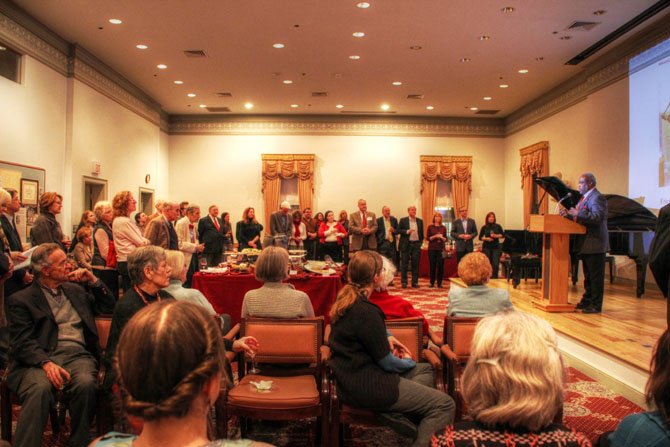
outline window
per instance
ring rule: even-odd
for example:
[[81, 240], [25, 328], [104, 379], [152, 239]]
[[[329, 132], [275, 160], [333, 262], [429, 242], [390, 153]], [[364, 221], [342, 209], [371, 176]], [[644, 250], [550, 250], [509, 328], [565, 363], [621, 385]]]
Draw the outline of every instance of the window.
[[299, 209], [298, 179], [294, 175], [294, 177], [286, 179], [282, 179], [280, 189], [280, 202], [284, 201], [288, 201], [291, 205], [291, 210]]
[[[442, 214], [443, 224], [447, 230], [447, 234], [449, 234], [455, 217], [455, 213], [453, 208], [452, 193], [452, 180], [445, 180], [438, 178], [437, 181], [436, 206], [434, 208], [434, 212], [439, 212]], [[430, 222], [426, 223], [426, 226], [432, 222], [432, 217]]]
[[21, 54], [18, 53], [7, 47], [4, 43], [0, 41], [0, 75], [12, 81], [19, 83], [20, 81], [20, 72]]

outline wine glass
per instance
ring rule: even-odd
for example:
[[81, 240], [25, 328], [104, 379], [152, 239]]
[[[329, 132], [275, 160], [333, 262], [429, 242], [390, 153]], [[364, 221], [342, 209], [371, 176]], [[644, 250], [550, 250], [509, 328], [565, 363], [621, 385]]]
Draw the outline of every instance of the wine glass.
[[248, 352], [248, 354], [251, 359], [252, 363], [252, 368], [246, 372], [251, 375], [256, 375], [260, 374], [260, 370], [257, 368], [256, 357], [256, 351], [251, 350], [253, 351]]

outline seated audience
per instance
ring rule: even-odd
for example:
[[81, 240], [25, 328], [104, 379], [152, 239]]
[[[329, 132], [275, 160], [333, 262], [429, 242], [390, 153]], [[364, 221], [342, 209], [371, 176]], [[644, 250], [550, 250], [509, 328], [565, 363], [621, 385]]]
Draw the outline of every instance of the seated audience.
[[388, 336], [383, 312], [368, 300], [377, 278], [382, 272], [383, 265], [381, 257], [375, 252], [366, 250], [357, 252], [351, 257], [348, 269], [349, 282], [338, 294], [330, 313], [332, 328], [329, 342], [331, 350], [330, 364], [338, 387], [338, 395], [343, 402], [352, 406], [378, 412], [380, 421], [402, 434], [413, 438], [412, 447], [427, 446], [433, 431], [454, 421], [455, 406], [451, 397], [433, 387], [433, 371], [428, 363], [416, 364], [410, 357], [408, 350], [392, 336]]
[[432, 332], [427, 321], [422, 313], [414, 308], [410, 302], [399, 296], [389, 294], [388, 287], [393, 280], [397, 270], [394, 264], [386, 257], [382, 257], [384, 267], [368, 299], [372, 303], [378, 306], [383, 312], [387, 319], [394, 319], [414, 317], [421, 317], [423, 324], [423, 334], [436, 344], [441, 345], [442, 341], [440, 336]]
[[190, 288], [184, 288], [183, 284], [185, 280], [188, 269], [185, 259], [184, 253], [180, 251], [170, 250], [166, 251], [167, 264], [171, 271], [169, 281], [169, 285], [163, 290], [175, 299], [179, 301], [187, 301], [198, 305], [204, 308], [208, 314], [213, 316], [218, 314], [204, 295], [199, 290]]
[[84, 268], [88, 270], [92, 270], [92, 264], [91, 266], [93, 252], [92, 235], [92, 229], [88, 226], [84, 226], [76, 232], [77, 243], [74, 248], [74, 257], [79, 268]]
[[118, 357], [116, 368], [123, 397], [123, 406], [127, 413], [144, 421], [140, 436], [112, 432], [94, 442], [91, 446], [102, 447], [146, 447], [150, 446], [173, 447], [210, 447], [257, 446], [268, 445], [245, 440], [220, 440], [210, 441], [207, 429], [210, 410], [218, 398], [225, 369], [225, 353], [221, 333], [212, 318], [200, 307], [189, 303], [172, 301], [159, 303], [140, 310], [128, 323], [118, 344]]
[[459, 447], [474, 446], [501, 447], [506, 446], [587, 447], [592, 445], [586, 436], [552, 422], [563, 406], [565, 374], [555, 332], [547, 322], [537, 317], [521, 312], [504, 312], [484, 319], [477, 325], [472, 343], [471, 354], [461, 380], [464, 401], [473, 420], [460, 422], [436, 432], [430, 444], [434, 447]]
[[85, 269], [71, 270], [65, 253], [57, 243], [48, 243], [38, 246], [32, 253], [31, 264], [35, 277], [33, 284], [9, 297], [7, 301], [7, 315], [11, 339], [10, 364], [7, 385], [18, 397], [22, 404], [14, 438], [14, 446], [42, 446], [42, 434], [55, 401], [55, 394], [60, 390], [67, 396], [70, 419], [70, 447], [85, 447], [90, 440], [90, 430], [96, 407], [98, 356], [98, 338], [94, 315], [111, 312], [115, 302], [109, 290], [91, 271]]
[[478, 317], [496, 313], [502, 310], [512, 308], [512, 304], [507, 290], [503, 289], [490, 288], [486, 286], [492, 274], [492, 267], [487, 257], [482, 252], [474, 252], [466, 255], [460, 260], [458, 267], [458, 274], [468, 287], [466, 288], [452, 287], [449, 292], [449, 301], [447, 309], [447, 315], [461, 317]]
[[77, 237], [78, 232], [81, 228], [86, 227], [93, 228], [97, 222], [94, 212], [90, 210], [85, 210], [82, 214], [80, 221], [74, 233], [74, 237], [68, 250], [73, 251], [79, 241]]
[[287, 250], [281, 247], [270, 246], [263, 249], [255, 264], [255, 276], [257, 280], [264, 283], [261, 288], [248, 291], [245, 295], [242, 307], [242, 317], [294, 318], [309, 317], [314, 317], [314, 311], [310, 299], [306, 293], [296, 290], [291, 284], [281, 282], [288, 279], [288, 272], [289, 258]]
[[61, 213], [63, 199], [61, 195], [55, 192], [44, 192], [39, 199], [39, 205], [40, 213], [36, 219], [34, 224], [30, 231], [30, 239], [33, 245], [36, 246], [45, 243], [57, 243], [65, 252], [70, 247], [71, 241], [67, 238], [63, 232], [60, 224], [56, 219], [56, 215]]
[[112, 367], [116, 348], [122, 331], [132, 316], [145, 306], [163, 299], [174, 299], [167, 294], [158, 294], [162, 289], [168, 286], [171, 270], [167, 264], [165, 250], [159, 247], [149, 245], [135, 249], [128, 257], [128, 272], [131, 282], [131, 288], [124, 292], [122, 299], [118, 301], [114, 308], [108, 341], [103, 361], [107, 369], [104, 386], [106, 390], [110, 389], [115, 379]]
[[614, 447], [632, 446], [641, 447], [658, 447], [670, 445], [670, 334], [667, 328], [657, 342], [651, 364], [651, 373], [646, 388], [646, 396], [647, 404], [656, 410], [647, 412], [630, 415], [623, 419], [616, 429], [609, 437], [610, 445]]
[[114, 216], [112, 226], [113, 237], [117, 261], [118, 272], [122, 280], [121, 288], [125, 293], [131, 286], [131, 279], [128, 272], [128, 255], [138, 248], [149, 244], [149, 240], [144, 238], [141, 231], [129, 217], [132, 212], [136, 210], [137, 203], [130, 191], [121, 191], [115, 195], [112, 202], [113, 212]]
[[112, 206], [110, 202], [106, 201], [98, 201], [93, 208], [97, 219], [97, 223], [93, 229], [93, 256], [91, 261], [93, 273], [102, 280], [112, 292], [116, 299], [118, 299], [119, 281], [119, 274], [117, 268], [117, 257], [113, 237], [112, 222], [114, 218]]

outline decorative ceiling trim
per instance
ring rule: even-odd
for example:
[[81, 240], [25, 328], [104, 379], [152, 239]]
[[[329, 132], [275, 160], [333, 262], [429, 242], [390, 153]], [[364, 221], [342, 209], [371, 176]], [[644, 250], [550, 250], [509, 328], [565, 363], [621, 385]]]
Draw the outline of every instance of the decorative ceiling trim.
[[419, 117], [400, 117], [396, 118], [319, 116], [306, 115], [286, 117], [278, 116], [239, 116], [211, 117], [199, 115], [177, 115], [171, 117], [169, 133], [175, 135], [301, 135], [402, 136], [424, 137], [443, 136], [493, 137], [500, 138], [504, 137], [504, 125], [502, 119], [423, 118]]
[[67, 51], [62, 51], [52, 43], [45, 40], [21, 25], [2, 12], [0, 14], [0, 39], [13, 49], [20, 53], [29, 55], [39, 61], [66, 77], [68, 64], [67, 57]]
[[[655, 47], [670, 38], [670, 30], [667, 18], [636, 34], [600, 57], [587, 66], [585, 71], [575, 76], [509, 115], [505, 120], [505, 136], [510, 135], [539, 122], [586, 99], [590, 95], [622, 79], [629, 76], [629, 63], [634, 62], [635, 68], [639, 69], [670, 54], [670, 43]], [[654, 51], [644, 53], [653, 47]]]
[[146, 119], [152, 123], [161, 126], [162, 122], [161, 109], [160, 105], [123, 77], [80, 46], [74, 45], [71, 50], [69, 76], [78, 80], [104, 95], [115, 101], [124, 107]]

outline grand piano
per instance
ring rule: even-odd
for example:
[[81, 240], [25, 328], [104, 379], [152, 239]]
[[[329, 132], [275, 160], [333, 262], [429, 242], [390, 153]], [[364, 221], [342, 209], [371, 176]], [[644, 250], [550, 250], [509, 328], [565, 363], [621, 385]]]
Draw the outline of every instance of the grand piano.
[[[651, 211], [633, 200], [623, 196], [611, 194], [605, 194], [608, 205], [608, 228], [610, 243], [610, 255], [624, 255], [634, 260], [636, 265], [637, 281], [636, 294], [638, 298], [643, 295], [645, 288], [646, 273], [649, 257], [649, 248], [654, 235], [657, 218]], [[535, 182], [553, 198], [567, 208], [576, 206], [582, 196], [578, 191], [568, 188], [561, 180], [553, 176], [535, 178]], [[571, 249], [572, 263], [572, 274], [573, 284], [577, 282], [578, 272], [578, 258]]]

